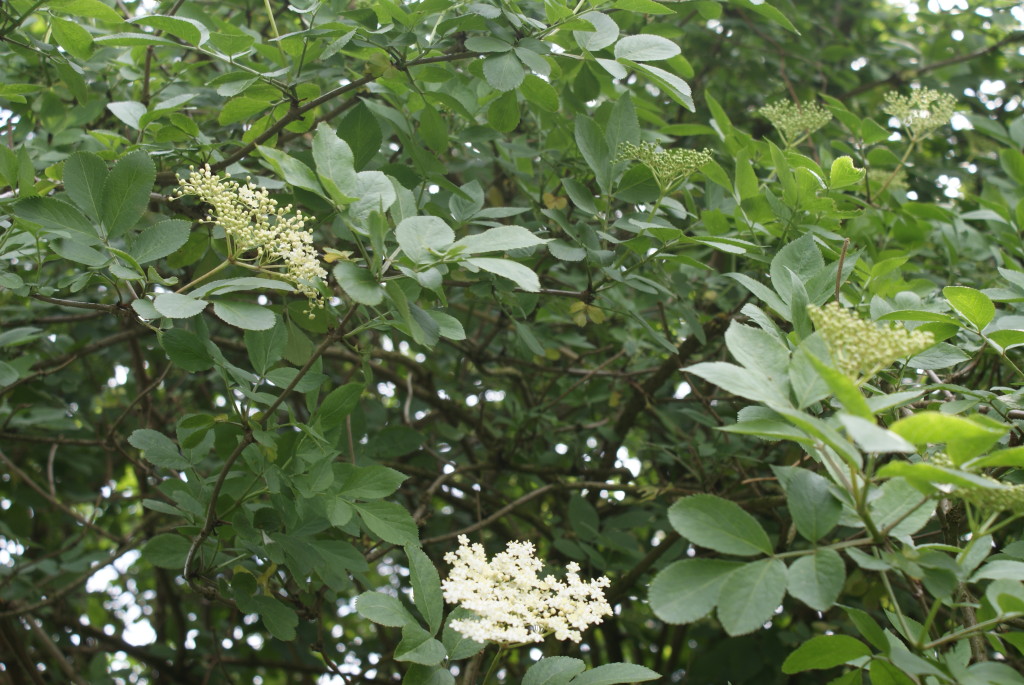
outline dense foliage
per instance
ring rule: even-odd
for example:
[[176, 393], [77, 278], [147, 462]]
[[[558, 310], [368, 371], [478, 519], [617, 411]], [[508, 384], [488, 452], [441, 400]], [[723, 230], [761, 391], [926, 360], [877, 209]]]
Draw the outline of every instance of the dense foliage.
[[1019, 79], [1024, 72], [1024, 16], [1016, 2], [533, 0], [265, 0], [6, 0], [0, 11], [0, 679], [12, 683], [204, 682], [605, 683], [1024, 683], [1024, 284], [1024, 132]]

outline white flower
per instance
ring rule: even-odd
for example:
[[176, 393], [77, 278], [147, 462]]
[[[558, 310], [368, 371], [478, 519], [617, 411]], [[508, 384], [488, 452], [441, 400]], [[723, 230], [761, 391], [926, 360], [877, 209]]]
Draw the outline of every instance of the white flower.
[[320, 265], [310, 230], [305, 228], [305, 219], [300, 210], [290, 216], [292, 205], [279, 209], [277, 201], [269, 197], [268, 191], [255, 185], [250, 181], [244, 185], [212, 173], [207, 165], [200, 169], [192, 169], [188, 179], [179, 179], [180, 185], [178, 196], [194, 195], [214, 208], [205, 219], [220, 225], [224, 228], [234, 258], [239, 259], [244, 252], [255, 251], [255, 258], [250, 260], [263, 267], [282, 261], [285, 271], [284, 276], [295, 283], [297, 290], [308, 297], [312, 306], [324, 306], [314, 282], [327, 279], [327, 271]]
[[497, 554], [490, 563], [481, 544], [470, 545], [468, 537], [463, 535], [458, 538], [461, 547], [445, 556], [445, 560], [454, 566], [442, 586], [445, 600], [460, 605], [476, 614], [477, 618], [452, 620], [451, 627], [467, 637], [479, 642], [491, 641], [506, 644], [517, 644], [543, 641], [545, 636], [553, 633], [557, 639], [580, 642], [583, 630], [613, 614], [602, 589], [611, 584], [607, 577], [586, 581], [580, 580], [578, 563], [569, 563], [565, 582], [550, 575], [540, 578], [543, 563], [534, 556], [535, 546], [529, 542], [509, 542], [505, 552]]

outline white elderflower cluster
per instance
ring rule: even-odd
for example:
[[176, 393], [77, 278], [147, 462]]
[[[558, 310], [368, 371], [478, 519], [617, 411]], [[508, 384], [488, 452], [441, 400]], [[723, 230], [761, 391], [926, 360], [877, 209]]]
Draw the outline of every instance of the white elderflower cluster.
[[955, 110], [957, 102], [953, 95], [928, 88], [920, 88], [911, 91], [908, 97], [891, 90], [884, 95], [886, 102], [882, 110], [898, 119], [902, 127], [906, 129], [912, 140], [919, 140], [949, 122]]
[[899, 359], [915, 355], [936, 343], [932, 332], [910, 331], [901, 326], [879, 326], [842, 307], [833, 301], [824, 307], [808, 306], [808, 313], [815, 327], [826, 343], [839, 370], [857, 382], [866, 380]]
[[583, 630], [613, 614], [602, 589], [611, 585], [607, 576], [584, 582], [579, 575], [580, 566], [574, 562], [568, 565], [565, 582], [550, 575], [540, 578], [543, 563], [534, 556], [535, 546], [529, 542], [509, 542], [505, 552], [497, 554], [489, 563], [482, 544], [470, 544], [467, 535], [458, 537], [460, 548], [444, 557], [453, 567], [447, 579], [442, 582], [445, 600], [460, 605], [476, 614], [477, 618], [451, 621], [451, 627], [471, 640], [514, 645], [543, 641], [546, 635], [554, 634], [556, 639], [580, 642]]
[[179, 179], [178, 197], [193, 195], [213, 207], [206, 220], [223, 226], [229, 243], [229, 252], [238, 260], [246, 252], [255, 251], [255, 257], [247, 260], [265, 268], [281, 262], [284, 269], [283, 275], [295, 284], [297, 289], [309, 299], [312, 306], [323, 306], [323, 301], [313, 283], [327, 278], [327, 272], [320, 264], [311, 231], [305, 227], [305, 218], [299, 209], [292, 214], [292, 205], [281, 208], [265, 189], [257, 186], [248, 180], [244, 185], [212, 173], [209, 164], [200, 169], [190, 167], [191, 173], [187, 179]]
[[778, 131], [787, 145], [794, 141], [798, 140], [801, 135], [810, 135], [829, 123], [833, 117], [829, 111], [815, 102], [809, 102], [799, 105], [783, 100], [760, 107], [758, 114], [767, 119]]

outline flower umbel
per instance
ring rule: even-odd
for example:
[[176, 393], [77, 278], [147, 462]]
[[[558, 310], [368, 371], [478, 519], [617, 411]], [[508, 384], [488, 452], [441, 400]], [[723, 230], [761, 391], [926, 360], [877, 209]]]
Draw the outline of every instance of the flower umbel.
[[832, 302], [824, 307], [808, 306], [808, 313], [817, 330], [828, 346], [833, 360], [840, 371], [857, 382], [865, 381], [898, 359], [915, 355], [933, 345], [935, 341], [932, 332], [910, 331], [900, 326], [879, 326]]
[[938, 128], [948, 123], [953, 115], [957, 102], [953, 95], [928, 88], [920, 88], [911, 91], [909, 96], [900, 95], [894, 91], [887, 92], [884, 97], [886, 101], [883, 111], [898, 119], [901, 125], [908, 133], [913, 141], [920, 140]]
[[476, 614], [477, 618], [453, 620], [451, 626], [466, 637], [481, 642], [491, 641], [505, 645], [512, 645], [542, 641], [546, 635], [554, 633], [556, 639], [580, 642], [583, 630], [613, 614], [602, 589], [611, 584], [607, 576], [588, 581], [580, 580], [578, 563], [569, 563], [565, 582], [551, 576], [539, 577], [544, 564], [534, 556], [535, 546], [529, 542], [509, 542], [505, 552], [497, 554], [489, 563], [482, 544], [470, 544], [467, 535], [458, 537], [460, 547], [443, 558], [453, 566], [447, 579], [442, 582], [445, 600], [460, 605]]
[[[252, 262], [259, 268], [267, 269], [279, 262], [283, 264], [283, 276], [294, 283], [298, 291], [305, 295], [313, 306], [324, 306], [315, 284], [316, 280], [325, 280], [328, 274], [319, 262], [311, 231], [305, 227], [305, 217], [298, 209], [290, 216], [293, 206], [279, 207], [277, 201], [269, 197], [268, 191], [248, 181], [244, 185], [212, 173], [209, 164], [200, 169], [191, 168], [188, 179], [179, 179], [178, 197], [193, 195], [213, 207], [205, 220], [221, 225], [225, 231], [231, 256], [235, 261]], [[256, 254], [251, 258], [242, 257], [251, 250]]]
[[663, 192], [670, 190], [677, 182], [684, 179], [712, 160], [711, 152], [706, 149], [700, 151], [680, 148], [675, 148], [668, 150], [659, 150], [653, 143], [643, 142], [638, 145], [627, 143], [622, 144], [614, 161], [637, 160], [649, 168]]
[[787, 146], [795, 144], [802, 138], [810, 135], [830, 122], [833, 114], [816, 102], [810, 102], [799, 105], [783, 100], [760, 107], [758, 114], [767, 119], [779, 132]]

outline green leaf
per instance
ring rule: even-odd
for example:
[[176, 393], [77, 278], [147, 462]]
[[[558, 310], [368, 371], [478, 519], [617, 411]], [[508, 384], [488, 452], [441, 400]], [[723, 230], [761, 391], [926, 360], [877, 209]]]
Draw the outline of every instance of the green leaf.
[[516, 129], [521, 119], [521, 112], [515, 92], [509, 91], [493, 101], [488, 108], [486, 117], [489, 125], [497, 131], [507, 133]]
[[137, 429], [128, 437], [128, 442], [142, 452], [145, 459], [159, 468], [163, 468], [179, 470], [187, 468], [190, 464], [180, 453], [176, 444], [163, 434], [151, 429]]
[[459, 341], [466, 339], [466, 332], [461, 322], [454, 317], [443, 312], [428, 309], [427, 313], [434, 321], [438, 327], [440, 336], [448, 340]]
[[254, 371], [261, 376], [265, 375], [272, 366], [282, 359], [286, 348], [288, 337], [287, 328], [283, 321], [277, 320], [274, 326], [268, 329], [258, 331], [252, 330], [246, 331], [243, 338], [246, 350]]
[[272, 289], [288, 292], [294, 291], [294, 286], [284, 281], [269, 278], [251, 277], [241, 277], [236, 278], [213, 281], [200, 286], [191, 292], [192, 297], [204, 297], [210, 294], [225, 294], [235, 292]]
[[436, 568], [427, 555], [419, 547], [406, 547], [405, 551], [408, 559], [415, 606], [426, 621], [431, 635], [436, 634], [442, 623], [443, 613], [443, 600], [440, 583], [440, 578]]
[[848, 156], [842, 156], [833, 160], [830, 170], [829, 184], [830, 188], [835, 189], [846, 187], [860, 183], [866, 174], [865, 168], [855, 168], [852, 158]]
[[680, 499], [669, 508], [669, 521], [678, 532], [696, 545], [727, 554], [742, 556], [751, 556], [772, 553], [772, 546], [767, 534], [756, 519], [733, 502], [710, 494], [699, 494]]
[[259, 145], [257, 149], [278, 175], [291, 185], [300, 188], [307, 190], [321, 197], [326, 197], [316, 174], [304, 163], [285, 153], [270, 147]]
[[540, 290], [540, 282], [536, 273], [528, 267], [512, 260], [480, 257], [466, 259], [464, 263], [483, 270], [503, 277], [515, 282], [520, 289], [529, 292], [536, 292]]
[[328, 124], [321, 122], [317, 128], [313, 143], [313, 154], [318, 176], [331, 197], [339, 204], [344, 205], [361, 196], [357, 186], [357, 175], [354, 168], [354, 158], [352, 150], [346, 142], [340, 138]]
[[379, 499], [393, 494], [408, 477], [394, 469], [376, 464], [364, 466], [357, 466], [350, 464], [338, 463], [334, 465], [335, 478], [340, 484], [337, 494], [356, 499]]
[[274, 326], [276, 319], [274, 312], [261, 305], [227, 300], [216, 300], [213, 304], [213, 312], [224, 322], [245, 330], [265, 330]]
[[183, 567], [191, 544], [188, 539], [180, 535], [169, 533], [163, 533], [155, 536], [148, 540], [142, 548], [141, 553], [143, 559], [156, 567], [180, 571]]
[[605, 14], [593, 10], [579, 15], [579, 19], [588, 23], [593, 27], [594, 31], [574, 30], [573, 37], [581, 50], [596, 52], [615, 43], [619, 36], [619, 26], [615, 21]]
[[800, 36], [800, 33], [791, 21], [780, 11], [768, 3], [761, 0], [730, 0], [730, 3], [745, 9], [752, 11]]
[[808, 351], [806, 358], [808, 359], [820, 377], [824, 380], [832, 394], [840, 401], [847, 412], [868, 421], [874, 420], [874, 414], [868, 405], [861, 391], [848, 376], [820, 359], [812, 353]]
[[32, 197], [19, 201], [14, 206], [14, 212], [17, 216], [40, 225], [45, 229], [63, 232], [72, 231], [94, 239], [98, 237], [95, 225], [76, 208], [69, 204], [50, 197]]
[[381, 128], [376, 118], [365, 104], [360, 101], [344, 119], [339, 130], [339, 136], [349, 144], [354, 158], [353, 162], [356, 169], [364, 169], [367, 165], [378, 153], [383, 141]]
[[968, 418], [931, 411], [923, 411], [897, 421], [890, 426], [891, 431], [905, 438], [917, 446], [922, 446], [932, 443], [946, 443], [948, 453], [954, 465], [958, 466], [988, 450], [1008, 432], [1009, 427], [991, 419], [978, 415]]
[[480, 233], [464, 237], [454, 242], [451, 246], [452, 251], [461, 248], [461, 254], [476, 254], [525, 248], [547, 243], [550, 241], [538, 237], [524, 227], [513, 225], [506, 225], [488, 229]]
[[564, 656], [554, 656], [543, 658], [532, 665], [525, 673], [521, 685], [567, 685], [577, 675], [583, 672], [586, 667], [582, 660]]
[[353, 505], [356, 509], [369, 530], [386, 542], [398, 545], [417, 545], [419, 540], [418, 530], [412, 517], [406, 509], [396, 503], [381, 501], [371, 501]]
[[488, 84], [495, 89], [501, 91], [511, 91], [518, 87], [523, 81], [525, 74], [523, 65], [512, 51], [485, 58], [483, 65], [483, 71]]
[[91, 58], [93, 52], [91, 48], [93, 42], [92, 35], [85, 29], [77, 23], [53, 16], [49, 19], [54, 38], [63, 49], [73, 56], [82, 61], [86, 61]]
[[475, 618], [475, 614], [468, 610], [458, 606], [448, 615], [443, 632], [442, 639], [447, 651], [449, 659], [458, 660], [470, 657], [481, 651], [486, 645], [470, 639], [451, 627], [451, 621]]
[[147, 113], [147, 109], [145, 105], [136, 101], [116, 101], [107, 104], [107, 109], [126, 125], [137, 130], [141, 129], [140, 119]]
[[426, 666], [414, 663], [410, 665], [402, 681], [402, 685], [455, 685], [456, 682], [454, 677], [448, 669], [443, 666]]
[[433, 216], [417, 216], [404, 219], [396, 226], [395, 235], [401, 250], [416, 264], [432, 263], [439, 260], [440, 256], [450, 248], [455, 239], [455, 234], [449, 226], [443, 219]]
[[359, 267], [355, 263], [342, 261], [337, 263], [333, 268], [332, 272], [337, 282], [349, 297], [357, 303], [372, 306], [378, 305], [384, 300], [385, 290], [375, 279], [369, 269]]
[[643, 682], [660, 678], [660, 674], [646, 667], [627, 663], [615, 662], [596, 667], [577, 676], [571, 681], [573, 685], [613, 685], [627, 683]]
[[364, 387], [363, 383], [348, 383], [348, 384], [335, 388], [320, 404], [311, 422], [320, 425], [323, 429], [327, 430], [340, 424], [347, 416], [353, 412], [358, 405]]
[[298, 616], [294, 610], [276, 598], [263, 595], [256, 595], [250, 599], [252, 606], [260, 616], [271, 635], [279, 640], [286, 641], [293, 641], [296, 637], [295, 629], [298, 624]]
[[121, 15], [110, 6], [99, 0], [50, 0], [46, 5], [52, 10], [78, 17], [86, 17], [98, 19], [105, 22], [119, 24], [123, 22]]
[[159, 337], [161, 345], [174, 365], [191, 373], [195, 373], [207, 370], [213, 367], [214, 361], [203, 342], [195, 333], [179, 328], [173, 328], [161, 332]]
[[694, 622], [709, 614], [718, 602], [721, 586], [731, 573], [743, 564], [739, 562], [697, 558], [675, 561], [657, 574], [650, 585], [648, 598], [652, 609], [659, 618], [668, 623], [681, 624]]
[[206, 307], [208, 303], [203, 300], [194, 298], [190, 296], [176, 293], [162, 293], [157, 295], [153, 302], [154, 306], [161, 315], [170, 318], [190, 318], [202, 312]]
[[975, 327], [979, 331], [991, 322], [995, 314], [994, 304], [988, 296], [981, 292], [972, 288], [960, 286], [948, 286], [943, 289], [943, 295], [953, 308]]
[[395, 660], [400, 661], [406, 661], [428, 666], [440, 664], [446, 657], [446, 651], [442, 643], [432, 637], [432, 635], [417, 625], [405, 625], [402, 631], [403, 637], [395, 651]]
[[575, 121], [575, 140], [583, 157], [593, 172], [597, 183], [603, 193], [608, 193], [610, 189], [612, 168], [611, 155], [607, 145], [604, 133], [597, 124], [587, 117], [578, 117]]
[[352, 190], [352, 195], [358, 199], [348, 207], [350, 216], [359, 221], [363, 221], [373, 212], [385, 212], [397, 201], [397, 195], [391, 181], [386, 175], [379, 171], [363, 171], [356, 174], [355, 185]]
[[665, 92], [670, 98], [683, 107], [691, 111], [695, 111], [695, 106], [692, 97], [691, 89], [687, 82], [678, 76], [666, 70], [643, 63], [627, 61], [628, 65], [637, 71], [645, 75], [657, 86]]
[[828, 548], [819, 548], [811, 555], [801, 557], [790, 566], [787, 573], [787, 585], [789, 594], [816, 610], [825, 612], [834, 605], [844, 585], [846, 578], [845, 565], [841, 557], [835, 550]]
[[169, 219], [158, 223], [145, 229], [132, 241], [129, 252], [138, 263], [142, 264], [160, 259], [172, 254], [182, 247], [187, 242], [191, 232], [191, 223], [183, 220]]
[[190, 18], [159, 15], [150, 15], [131, 19], [132, 23], [152, 27], [179, 38], [189, 44], [198, 47], [204, 44], [210, 37], [208, 29], [200, 22]]
[[365, 592], [357, 597], [355, 606], [358, 613], [365, 618], [377, 624], [392, 627], [414, 626], [418, 623], [397, 598], [380, 592]]
[[731, 636], [743, 635], [761, 628], [773, 615], [785, 596], [787, 581], [787, 573], [785, 565], [777, 559], [764, 559], [756, 562], [749, 563], [737, 569], [726, 579], [720, 591], [718, 610], [718, 617], [725, 631]]
[[787, 657], [782, 666], [783, 673], [792, 674], [810, 670], [829, 669], [861, 657], [870, 656], [871, 652], [870, 648], [858, 639], [849, 635], [818, 635], [804, 643]]
[[639, 62], [658, 61], [672, 58], [680, 54], [681, 50], [677, 43], [660, 36], [651, 34], [625, 36], [615, 44], [614, 53], [616, 59], [624, 59]]
[[842, 505], [830, 492], [828, 480], [821, 476], [802, 467], [771, 467], [782, 485], [787, 497], [787, 504], [795, 525], [802, 536], [811, 542], [816, 542], [833, 529], [840, 519], [842, 512]]
[[560, 99], [557, 91], [546, 81], [533, 74], [527, 74], [518, 90], [528, 102], [548, 112], [558, 112], [560, 105]]
[[720, 387], [729, 393], [752, 400], [772, 404], [789, 404], [788, 399], [775, 382], [758, 371], [744, 368], [725, 362], [702, 362], [686, 368], [686, 372], [696, 375]]
[[103, 184], [101, 193], [102, 199], [101, 215], [109, 237], [115, 237], [136, 224], [146, 211], [155, 180], [156, 172], [154, 163], [145, 152], [138, 150], [122, 157], [110, 171]]

